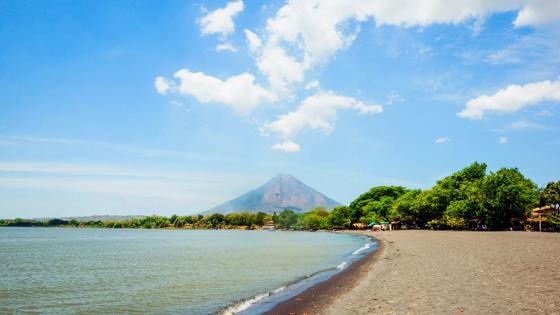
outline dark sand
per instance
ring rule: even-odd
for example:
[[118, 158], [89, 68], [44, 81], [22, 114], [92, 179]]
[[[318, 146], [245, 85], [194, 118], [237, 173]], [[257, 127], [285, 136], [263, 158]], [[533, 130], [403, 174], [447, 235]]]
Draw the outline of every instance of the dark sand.
[[466, 314], [560, 314], [560, 233], [515, 232], [392, 231], [369, 233], [380, 240], [381, 248], [374, 254], [352, 265], [345, 271], [293, 298], [279, 305], [267, 314]]

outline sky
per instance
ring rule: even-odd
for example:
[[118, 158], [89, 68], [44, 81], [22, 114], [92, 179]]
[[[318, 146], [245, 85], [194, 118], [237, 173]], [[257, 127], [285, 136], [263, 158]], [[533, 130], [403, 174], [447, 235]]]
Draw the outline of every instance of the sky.
[[487, 163], [490, 171], [514, 166], [540, 186], [560, 179], [560, 6], [559, 0], [459, 1], [430, 0], [218, 1], [0, 1], [0, 218], [146, 214], [190, 214], [208, 209], [260, 185], [278, 173], [289, 173], [338, 202], [347, 203], [375, 185], [398, 185], [426, 189], [441, 178], [476, 161]]

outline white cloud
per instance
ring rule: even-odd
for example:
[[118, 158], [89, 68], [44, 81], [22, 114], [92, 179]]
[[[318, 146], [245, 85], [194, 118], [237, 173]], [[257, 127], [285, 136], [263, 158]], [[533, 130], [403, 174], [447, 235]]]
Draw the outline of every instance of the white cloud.
[[529, 1], [522, 9], [518, 14], [514, 22], [515, 27], [528, 26], [538, 26], [559, 21], [560, 19], [560, 1], [554, 0], [537, 0], [535, 1]]
[[506, 137], [499, 137], [498, 140], [499, 143], [502, 144], [507, 144], [509, 141], [510, 140]]
[[[531, 65], [533, 69], [537, 65], [548, 68], [556, 68], [560, 63], [560, 56], [557, 52], [560, 48], [560, 28], [547, 28], [521, 36], [514, 38], [511, 44], [499, 50], [492, 52], [485, 58], [489, 63], [496, 64], [520, 64], [526, 67]], [[476, 60], [480, 60], [483, 56], [475, 56]]]
[[442, 137], [438, 137], [435, 141], [436, 144], [441, 144], [446, 143], [451, 141], [451, 140], [448, 136], [444, 136]]
[[236, 52], [238, 51], [237, 48], [230, 43], [223, 43], [216, 46], [216, 51], [225, 51]]
[[276, 93], [280, 93], [286, 96], [291, 96], [290, 88], [293, 83], [299, 83], [303, 81], [305, 72], [311, 66], [310, 61], [307, 57], [303, 61], [299, 61], [295, 58], [289, 55], [284, 48], [272, 45], [268, 45], [263, 48], [262, 52], [257, 61], [257, 65], [261, 72], [266, 76], [271, 87]]
[[492, 95], [482, 95], [468, 101], [465, 109], [458, 113], [459, 117], [473, 119], [483, 119], [485, 111], [506, 112], [515, 112], [525, 107], [537, 104], [546, 101], [552, 101], [556, 102], [560, 101], [560, 80], [556, 81], [547, 81], [530, 83], [523, 85], [510, 85]]
[[376, 0], [371, 1], [325, 0], [321, 1], [299, 0], [290, 0], [276, 12], [274, 16], [267, 20], [263, 49], [257, 60], [257, 67], [267, 78], [273, 89], [290, 96], [289, 90], [292, 85], [303, 81], [305, 72], [316, 64], [326, 62], [338, 51], [351, 45], [359, 32], [360, 24], [370, 19], [374, 19], [376, 26], [391, 25], [404, 27], [425, 26], [436, 24], [456, 24], [474, 21], [476, 28], [480, 28], [485, 18], [494, 13], [520, 11], [519, 20], [531, 25], [540, 25], [546, 21], [560, 20], [560, 10], [551, 10], [546, 15], [538, 14], [532, 19], [523, 18], [520, 13], [528, 12], [535, 8], [554, 6], [554, 0], [507, 0], [485, 1], [459, 0], [450, 2], [446, 0], [396, 0], [392, 1]]
[[202, 35], [217, 34], [225, 36], [235, 31], [235, 26], [233, 22], [233, 18], [238, 14], [243, 11], [244, 7], [243, 1], [230, 1], [225, 7], [221, 8], [215, 10], [210, 12], [198, 20]]
[[284, 141], [286, 142], [279, 143], [272, 146], [272, 149], [275, 150], [282, 151], [288, 153], [298, 152], [302, 150], [301, 149], [300, 147], [297, 143], [290, 141]]
[[166, 94], [171, 91], [174, 87], [173, 82], [166, 79], [164, 77], [158, 76], [155, 81], [154, 83], [157, 93], [162, 94]]
[[302, 102], [296, 110], [280, 116], [277, 120], [264, 125], [263, 130], [277, 134], [285, 141], [293, 141], [300, 131], [305, 128], [316, 129], [320, 129], [327, 133], [333, 130], [335, 121], [337, 117], [337, 110], [342, 109], [356, 109], [362, 114], [373, 114], [383, 112], [383, 107], [379, 105], [367, 105], [350, 97], [340, 96], [330, 92], [322, 92], [307, 98]]
[[248, 73], [244, 73], [222, 80], [212, 76], [207, 75], [201, 72], [192, 72], [187, 69], [182, 69], [175, 73], [174, 77], [179, 80], [178, 84], [172, 83], [175, 87], [173, 91], [186, 95], [190, 95], [196, 98], [199, 102], [206, 103], [218, 103], [230, 106], [239, 114], [247, 114], [256, 107], [265, 102], [274, 101], [277, 97], [259, 85], [254, 83], [255, 77]]
[[545, 129], [545, 126], [535, 123], [524, 120], [519, 121], [513, 122], [507, 125], [505, 129], [508, 130], [516, 130], [535, 129]]
[[[259, 29], [259, 35], [249, 30], [244, 31], [249, 50], [254, 55], [256, 66], [269, 83], [266, 88], [256, 83], [253, 75], [245, 73], [223, 80], [209, 76], [201, 72], [179, 71], [176, 75], [181, 84], [164, 81], [158, 90], [163, 92], [176, 91], [196, 97], [201, 102], [216, 102], [230, 106], [240, 113], [247, 113], [260, 104], [281, 98], [294, 99], [296, 85], [305, 84], [306, 73], [317, 65], [327, 63], [339, 51], [350, 46], [357, 36], [363, 23], [373, 21], [377, 26], [388, 25], [403, 27], [423, 27], [435, 24], [452, 24], [471, 23], [474, 29], [480, 29], [486, 17], [495, 13], [516, 12], [515, 26], [540, 26], [560, 19], [560, 10], [551, 10], [556, 7], [552, 0], [459, 0], [450, 2], [446, 0], [396, 0], [392, 1], [378, 0], [365, 1], [359, 0], [288, 0], [267, 20], [265, 28]], [[287, 141], [287, 135], [296, 134], [303, 128], [330, 130], [333, 126], [337, 106], [329, 106], [316, 118], [295, 122], [314, 106], [303, 106], [311, 100], [307, 98], [297, 110], [281, 116], [277, 121], [267, 125], [268, 130], [278, 133]], [[223, 46], [228, 35], [236, 29], [232, 18], [243, 10], [243, 1], [231, 1], [225, 7], [209, 13], [198, 21], [202, 34], [220, 34]], [[478, 105], [483, 99], [471, 100], [460, 116], [476, 119], [482, 118], [485, 110], [501, 110], [510, 106]], [[389, 104], [398, 100], [398, 95], [389, 99]], [[424, 47], [419, 47], [420, 52], [430, 52]], [[551, 9], [547, 12], [539, 12], [544, 8]], [[355, 104], [361, 103], [352, 99]]]
[[258, 35], [257, 35], [251, 31], [246, 29], [244, 31], [249, 48], [251, 52], [256, 52], [262, 45], [261, 39], [260, 39]]
[[305, 85], [305, 89], [308, 90], [315, 89], [319, 89], [320, 87], [319, 81], [315, 80], [309, 82]]

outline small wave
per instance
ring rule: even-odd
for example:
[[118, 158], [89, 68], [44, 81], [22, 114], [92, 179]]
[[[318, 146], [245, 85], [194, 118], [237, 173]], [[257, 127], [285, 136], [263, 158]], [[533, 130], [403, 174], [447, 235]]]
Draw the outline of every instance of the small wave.
[[356, 255], [370, 248], [371, 246], [371, 244], [370, 243], [366, 243], [366, 244], [352, 253], [352, 255]]
[[244, 300], [229, 307], [219, 314], [221, 315], [233, 315], [246, 310], [256, 303], [274, 294], [279, 293], [285, 290], [287, 286], [283, 286], [278, 288], [271, 292], [268, 292], [261, 294], [255, 296], [246, 300]]
[[[285, 290], [294, 286], [308, 279], [323, 273], [328, 272], [336, 272], [336, 270], [341, 271], [345, 269], [354, 259], [350, 258], [349, 262], [345, 261], [341, 263], [335, 268], [331, 267], [326, 269], [320, 270], [311, 274], [306, 275], [290, 284], [280, 287], [272, 291], [257, 295], [245, 300], [243, 300], [233, 305], [228, 307], [224, 310], [217, 314], [224, 315], [234, 315], [243, 312], [257, 304], [261, 302], [265, 299], [271, 296], [278, 294], [282, 295]], [[370, 248], [375, 243], [367, 243], [352, 253], [353, 256], [357, 255]]]
[[336, 267], [338, 270], [344, 270], [345, 266], [346, 268], [347, 262], [343, 262]]
[[273, 293], [278, 293], [284, 291], [285, 288], [286, 290], [286, 286], [283, 286], [273, 291]]

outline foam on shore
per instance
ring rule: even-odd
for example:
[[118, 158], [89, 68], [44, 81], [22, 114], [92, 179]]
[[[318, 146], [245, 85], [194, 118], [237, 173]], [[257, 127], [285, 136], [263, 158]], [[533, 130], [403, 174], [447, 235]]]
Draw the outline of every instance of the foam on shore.
[[237, 314], [248, 309], [253, 305], [266, 298], [272, 295], [283, 291], [287, 286], [283, 286], [273, 291], [261, 294], [255, 296], [246, 300], [237, 303], [229, 307], [219, 314], [224, 315], [232, 315]]
[[[368, 242], [350, 254], [344, 257], [344, 260], [335, 267], [321, 270], [303, 277], [295, 282], [265, 293], [259, 294], [247, 299], [239, 301], [220, 312], [217, 314], [224, 315], [247, 314], [257, 314], [272, 308], [277, 304], [293, 297], [303, 292], [317, 284], [326, 281], [336, 274], [343, 271], [354, 262], [359, 260], [362, 254], [368, 253], [376, 243], [368, 237]], [[260, 308], [254, 310], [254, 308], [260, 305]]]
[[371, 243], [367, 243], [365, 244], [360, 248], [353, 252], [352, 255], [357, 255], [366, 250], [370, 248], [371, 247]]

